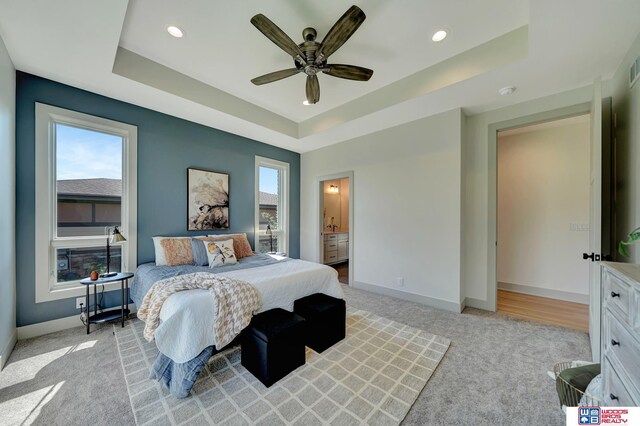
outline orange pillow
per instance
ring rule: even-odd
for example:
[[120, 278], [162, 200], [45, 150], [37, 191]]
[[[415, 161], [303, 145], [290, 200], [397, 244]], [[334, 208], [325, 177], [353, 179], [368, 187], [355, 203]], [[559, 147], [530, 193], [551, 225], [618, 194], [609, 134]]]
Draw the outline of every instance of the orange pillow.
[[239, 233], [237, 234], [228, 234], [208, 235], [205, 240], [214, 241], [218, 241], [225, 240], [231, 238], [233, 239], [233, 247], [236, 258], [239, 259], [250, 256], [255, 255], [249, 243], [247, 238], [246, 233]]
[[165, 263], [167, 266], [186, 265], [190, 265], [194, 263], [190, 238], [167, 238], [160, 240], [160, 244], [164, 252]]

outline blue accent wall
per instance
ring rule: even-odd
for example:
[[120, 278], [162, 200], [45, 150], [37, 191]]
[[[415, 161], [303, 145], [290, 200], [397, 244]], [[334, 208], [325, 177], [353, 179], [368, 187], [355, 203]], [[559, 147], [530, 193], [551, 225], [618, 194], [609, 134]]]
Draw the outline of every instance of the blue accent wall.
[[[35, 102], [43, 103], [138, 126], [138, 264], [155, 260], [152, 236], [196, 235], [208, 232], [187, 232], [187, 168], [192, 167], [230, 173], [230, 232], [245, 232], [253, 244], [255, 191], [255, 155], [262, 156], [290, 163], [290, 219], [289, 256], [299, 258], [300, 197], [300, 154], [236, 135], [99, 95], [18, 71], [16, 77], [16, 175], [17, 327], [79, 314], [75, 306], [75, 298], [35, 304], [35, 246]], [[105, 293], [106, 307], [119, 305], [119, 290]]]

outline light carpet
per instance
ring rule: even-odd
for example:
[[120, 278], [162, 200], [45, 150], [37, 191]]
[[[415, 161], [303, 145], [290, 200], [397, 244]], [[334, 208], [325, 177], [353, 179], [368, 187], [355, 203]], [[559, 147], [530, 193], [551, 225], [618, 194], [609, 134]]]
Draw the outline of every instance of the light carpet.
[[130, 321], [125, 328], [114, 327], [119, 354], [124, 369], [127, 388], [136, 423], [142, 425], [221, 424], [298, 424], [302, 425], [329, 424], [349, 425], [366, 423], [396, 425], [403, 420], [451, 344], [448, 339], [376, 315], [366, 311], [347, 308], [347, 338], [320, 354], [308, 349], [306, 363], [268, 389], [241, 365], [239, 346], [212, 357], [195, 385], [189, 398], [177, 399], [164, 390], [159, 383], [148, 379], [149, 369], [157, 352], [155, 344], [146, 342], [142, 336], [144, 324], [138, 320]]

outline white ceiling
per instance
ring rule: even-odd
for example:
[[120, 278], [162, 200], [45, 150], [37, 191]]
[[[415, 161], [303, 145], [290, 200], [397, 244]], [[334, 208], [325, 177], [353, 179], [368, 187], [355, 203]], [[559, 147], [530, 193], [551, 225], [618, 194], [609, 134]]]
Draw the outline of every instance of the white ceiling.
[[[381, 0], [355, 1], [368, 17], [351, 39], [329, 59], [333, 62], [360, 65], [376, 71], [369, 82], [356, 82], [320, 75], [321, 99], [318, 105], [304, 106], [304, 75], [299, 75], [260, 87], [249, 83], [252, 77], [293, 66], [290, 58], [248, 22], [255, 13], [263, 13], [299, 43], [303, 27], [312, 26], [318, 31], [318, 41], [353, 1], [324, 2], [273, 0], [268, 2], [253, 0], [235, 2], [207, 0], [180, 2], [165, 0], [120, 0], [98, 1], [76, 0], [38, 1], [0, 0], [0, 34], [17, 69], [299, 152], [312, 150], [460, 106], [471, 114], [588, 85], [596, 76], [610, 77], [640, 30], [640, 0], [532, 0], [404, 0], [400, 3]], [[173, 71], [177, 77], [173, 82], [131, 77], [128, 72], [113, 72], [119, 45], [141, 60], [153, 61]], [[526, 25], [525, 49], [492, 47], [486, 65], [478, 61], [481, 45], [497, 37], [506, 37]], [[187, 76], [200, 85], [200, 100], [179, 85]], [[444, 26], [451, 34], [441, 43], [430, 42], [431, 33]], [[185, 38], [175, 40], [164, 31], [171, 23], [185, 30]], [[507, 84], [519, 87], [515, 94], [501, 98], [496, 91]], [[129, 64], [133, 76], [135, 63]], [[433, 79], [440, 72], [439, 82]]]

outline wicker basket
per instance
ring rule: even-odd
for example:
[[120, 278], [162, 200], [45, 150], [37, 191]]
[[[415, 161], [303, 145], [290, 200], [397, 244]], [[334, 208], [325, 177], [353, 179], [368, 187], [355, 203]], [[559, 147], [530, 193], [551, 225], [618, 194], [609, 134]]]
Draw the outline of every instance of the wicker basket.
[[556, 364], [553, 369], [554, 374], [556, 378], [556, 383], [559, 397], [562, 404], [562, 396], [564, 396], [567, 402], [566, 406], [576, 407], [580, 405], [582, 399], [584, 396], [584, 401], [583, 406], [600, 406], [601, 402], [598, 398], [588, 394], [576, 388], [567, 382], [561, 377], [559, 376], [561, 372], [568, 368], [572, 368], [572, 361], [562, 362]]

